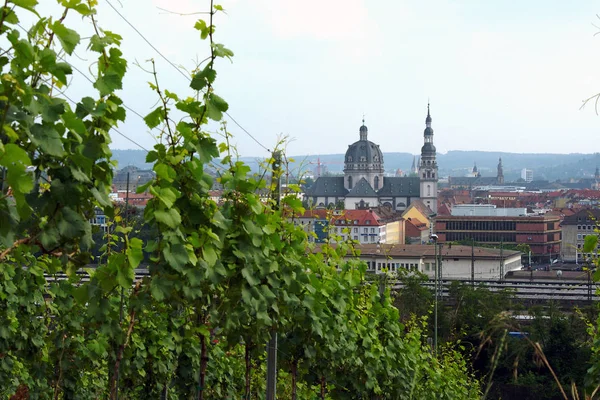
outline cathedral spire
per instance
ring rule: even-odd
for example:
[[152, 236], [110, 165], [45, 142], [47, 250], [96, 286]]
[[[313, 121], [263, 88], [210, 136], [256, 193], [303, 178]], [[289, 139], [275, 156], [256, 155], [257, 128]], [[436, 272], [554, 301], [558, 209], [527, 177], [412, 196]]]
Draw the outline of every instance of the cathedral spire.
[[427, 108], [426, 126], [427, 128], [431, 128], [431, 123], [432, 119], [430, 113], [430, 105], [428, 101]]

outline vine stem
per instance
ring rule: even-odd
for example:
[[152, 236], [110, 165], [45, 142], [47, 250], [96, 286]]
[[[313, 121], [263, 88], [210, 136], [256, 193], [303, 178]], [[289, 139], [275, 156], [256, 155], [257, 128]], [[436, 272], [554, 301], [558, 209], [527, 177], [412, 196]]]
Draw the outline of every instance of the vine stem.
[[[3, 11], [1, 16], [0, 19], [0, 30], [2, 29], [5, 19], [8, 14]], [[3, 9], [7, 9], [8, 4], [8, 0], [5, 0], [5, 2], [3, 8]]]
[[245, 348], [245, 365], [246, 369], [245, 374], [245, 394], [244, 399], [248, 400], [249, 398], [250, 400], [251, 380], [250, 381], [251, 374], [251, 365], [250, 350], [251, 344], [247, 342], [246, 341]]
[[30, 237], [26, 238], [20, 239], [14, 242], [12, 246], [8, 248], [1, 253], [0, 254], [0, 261], [3, 261], [9, 253], [10, 253], [17, 247], [22, 244], [27, 244], [29, 243], [31, 238]]
[[[119, 348], [114, 367], [114, 371], [110, 383], [111, 392], [110, 397], [112, 399], [116, 399], [117, 393], [117, 377], [124, 351], [128, 344], [130, 340], [136, 320], [135, 318], [136, 314], [136, 310], [132, 309], [130, 313], [130, 321], [126, 336], [125, 341]], [[138, 281], [134, 289], [132, 296], [136, 296], [141, 286], [141, 281]]]
[[201, 342], [201, 351], [200, 368], [200, 372], [198, 394], [198, 400], [204, 400], [204, 390], [206, 371], [208, 358], [207, 353], [206, 338], [204, 334], [201, 334], [200, 340]]
[[[209, 31], [209, 36], [210, 48], [211, 54], [209, 58], [210, 60], [208, 66], [212, 71], [214, 66], [215, 56], [214, 52], [213, 29], [213, 17], [215, 13], [214, 8], [214, 0], [211, 0], [210, 3]], [[199, 128], [207, 112], [208, 103], [210, 94], [212, 89], [212, 86], [209, 79], [207, 86], [205, 97], [205, 102], [203, 110], [201, 115], [198, 120], [197, 127]]]
[[292, 389], [291, 398], [292, 400], [296, 400], [297, 398], [297, 373], [298, 361], [299, 360], [295, 359], [292, 362], [291, 369]]

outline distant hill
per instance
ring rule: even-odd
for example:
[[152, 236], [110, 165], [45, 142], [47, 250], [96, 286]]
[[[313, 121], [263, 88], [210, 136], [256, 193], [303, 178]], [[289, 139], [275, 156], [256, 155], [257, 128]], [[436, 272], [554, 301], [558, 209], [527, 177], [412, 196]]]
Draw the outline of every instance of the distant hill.
[[[571, 178], [593, 177], [596, 167], [600, 165], [600, 153], [588, 154], [575, 153], [571, 154], [549, 154], [515, 153], [472, 151], [450, 151], [445, 154], [438, 154], [439, 176], [463, 176], [472, 170], [474, 162], [482, 176], [495, 176], [498, 160], [501, 156], [503, 162], [505, 179], [509, 181], [518, 179], [522, 168], [532, 169], [535, 180], [567, 180]], [[341, 173], [343, 169], [344, 154], [323, 154], [325, 155], [295, 156], [290, 157], [295, 161], [289, 165], [294, 175], [301, 171], [315, 171], [318, 159], [322, 165], [322, 174], [326, 170], [332, 173]], [[132, 165], [142, 168], [151, 168], [150, 164], [145, 163], [146, 152], [140, 150], [113, 150], [113, 158], [119, 162], [119, 168]], [[405, 172], [409, 172], [414, 157], [413, 153], [384, 153], [384, 158], [386, 171], [391, 172], [400, 169]], [[258, 171], [261, 159], [254, 157], [242, 157], [241, 160], [247, 163], [253, 170]]]

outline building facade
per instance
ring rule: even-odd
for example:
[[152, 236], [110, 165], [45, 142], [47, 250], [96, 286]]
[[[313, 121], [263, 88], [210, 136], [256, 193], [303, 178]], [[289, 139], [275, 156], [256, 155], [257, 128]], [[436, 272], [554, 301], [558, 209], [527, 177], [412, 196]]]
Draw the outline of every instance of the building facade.
[[560, 217], [552, 215], [534, 216], [452, 216], [436, 216], [435, 228], [440, 243], [460, 241], [472, 241], [499, 246], [502, 244], [507, 245], [513, 245], [526, 244], [530, 246], [533, 255], [547, 260], [550, 257], [555, 258], [561, 253], [561, 236]]
[[[521, 270], [521, 252], [477, 247], [453, 245], [449, 246], [438, 246], [439, 258], [441, 262], [441, 279], [470, 279], [473, 265], [475, 279], [500, 279], [500, 275], [516, 270]], [[388, 244], [376, 245], [369, 244], [355, 247], [360, 253], [359, 258], [367, 264], [367, 271], [374, 273], [396, 272], [402, 269], [421, 272], [432, 278], [434, 277], [436, 261], [436, 250], [434, 245], [392, 245]], [[347, 259], [354, 258], [356, 256], [348, 256]]]
[[319, 243], [353, 240], [361, 244], [368, 244], [385, 243], [387, 239], [386, 230], [386, 225], [374, 211], [370, 210], [333, 210], [317, 209], [315, 210], [308, 210], [301, 216], [297, 217], [294, 221], [296, 225], [301, 225], [305, 231], [309, 234], [309, 241]]
[[600, 209], [583, 209], [570, 216], [565, 216], [562, 223], [563, 240], [562, 255], [564, 261], [571, 262], [584, 263], [588, 258], [597, 256], [597, 249], [592, 253], [583, 253], [583, 246], [586, 236], [591, 235], [598, 235], [597, 226], [600, 216]]
[[426, 119], [426, 128], [424, 132], [424, 144], [421, 151], [417, 177], [385, 176], [383, 153], [378, 145], [368, 140], [368, 128], [363, 124], [359, 130], [359, 140], [349, 146], [346, 152], [344, 162], [344, 176], [326, 177], [318, 177], [314, 183], [306, 190], [306, 198], [310, 205], [317, 208], [334, 207], [343, 203], [346, 210], [366, 209], [383, 206], [395, 211], [404, 211], [415, 199], [421, 199], [435, 213], [437, 209], [437, 198], [438, 168], [436, 158], [436, 150], [433, 144], [433, 130], [431, 126], [432, 119], [430, 113], [428, 104], [428, 111]]

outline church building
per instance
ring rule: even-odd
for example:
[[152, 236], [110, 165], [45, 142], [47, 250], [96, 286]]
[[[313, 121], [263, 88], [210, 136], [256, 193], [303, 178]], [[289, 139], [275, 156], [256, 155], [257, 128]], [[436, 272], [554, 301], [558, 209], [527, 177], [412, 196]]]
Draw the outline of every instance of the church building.
[[436, 150], [433, 144], [433, 130], [431, 126], [431, 118], [428, 104], [428, 109], [424, 134], [424, 144], [422, 148], [418, 168], [418, 177], [385, 176], [383, 154], [378, 145], [368, 140], [368, 130], [364, 123], [359, 130], [359, 140], [349, 146], [346, 152], [344, 162], [344, 176], [320, 177], [306, 190], [306, 198], [312, 206], [318, 208], [340, 206], [342, 202], [345, 209], [363, 209], [384, 206], [396, 211], [404, 211], [414, 201], [419, 199], [435, 213], [437, 209], [438, 166], [436, 160]]

